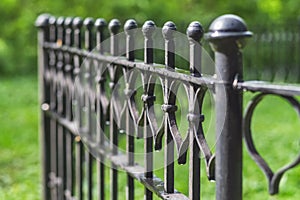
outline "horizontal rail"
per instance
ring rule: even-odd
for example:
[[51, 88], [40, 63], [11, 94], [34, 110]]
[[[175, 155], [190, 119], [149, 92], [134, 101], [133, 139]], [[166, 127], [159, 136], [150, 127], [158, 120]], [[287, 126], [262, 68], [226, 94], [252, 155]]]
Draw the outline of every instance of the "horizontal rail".
[[300, 86], [298, 85], [291, 85], [287, 84], [283, 85], [265, 82], [263, 81], [247, 81], [243, 82], [239, 82], [233, 85], [236, 87], [236, 88], [254, 92], [259, 92], [276, 94], [290, 96], [295, 96], [300, 95]]
[[156, 74], [159, 76], [166, 77], [186, 82], [192, 83], [210, 88], [212, 88], [214, 84], [217, 80], [211, 76], [205, 75], [205, 77], [195, 77], [188, 74], [189, 72], [188, 70], [176, 69], [174, 70], [170, 69], [166, 69], [164, 65], [158, 64], [146, 64], [140, 61], [128, 61], [125, 57], [119, 56], [114, 56], [99, 54], [99, 52], [93, 52], [75, 47], [63, 46], [58, 45], [54, 43], [45, 42], [43, 46], [46, 49], [56, 50], [64, 52], [68, 52], [74, 55], [91, 58], [100, 61], [118, 65], [122, 65], [130, 68], [134, 68]]
[[[143, 184], [148, 189], [154, 193], [159, 197], [165, 200], [174, 200], [178, 199], [187, 200], [189, 199], [184, 195], [175, 190], [174, 193], [170, 194], [164, 192], [164, 182], [159, 178], [155, 176], [152, 178], [146, 178], [144, 174], [144, 168], [137, 164], [133, 166], [129, 166], [126, 155], [119, 151], [117, 155], [113, 155], [109, 147], [108, 143], [104, 143], [102, 146], [96, 145], [92, 145], [88, 146], [92, 152], [96, 152], [103, 157], [108, 160], [120, 169], [122, 169], [127, 172], [130, 176]], [[46, 104], [43, 104], [42, 109], [45, 114], [52, 119], [56, 120], [62, 126], [67, 129], [74, 135], [80, 135], [79, 132], [85, 130], [80, 130], [76, 128], [76, 124], [72, 121], [66, 120], [65, 118], [61, 117], [56, 113], [44, 108], [48, 108]], [[89, 145], [86, 142], [85, 145]]]

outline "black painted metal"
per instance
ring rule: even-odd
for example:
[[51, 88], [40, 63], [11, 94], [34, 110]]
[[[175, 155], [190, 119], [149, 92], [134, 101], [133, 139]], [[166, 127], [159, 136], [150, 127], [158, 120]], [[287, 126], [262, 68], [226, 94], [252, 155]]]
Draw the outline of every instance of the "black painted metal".
[[245, 37], [251, 36], [251, 33], [248, 32], [244, 22], [238, 17], [231, 15], [223, 15], [215, 20], [210, 26], [207, 38], [212, 45], [215, 52], [215, 57], [216, 75], [219, 82], [216, 85], [216, 136], [217, 140], [216, 149], [216, 190], [217, 200], [237, 200], [242, 198], [242, 94], [240, 90], [235, 90], [232, 86], [235, 76], [239, 75], [239, 80], [242, 80], [242, 55], [240, 49], [242, 48], [243, 41]]
[[[142, 97], [143, 105], [143, 109], [140, 122], [141, 121], [143, 128], [143, 132], [141, 137], [145, 137], [144, 148], [145, 155], [144, 159], [145, 159], [144, 163], [145, 167], [145, 177], [151, 180], [153, 177], [153, 137], [154, 133], [148, 128], [147, 124], [151, 123], [148, 117], [152, 114], [146, 114], [150, 112], [155, 100], [154, 91], [154, 84], [148, 84], [149, 80], [151, 80], [151, 76], [148, 72], [143, 72], [144, 78], [144, 93]], [[155, 23], [152, 21], [146, 21], [142, 28], [143, 34], [145, 38], [144, 49], [144, 62], [148, 64], [153, 64], [153, 44], [152, 35], [155, 28]], [[145, 190], [144, 199], [147, 200], [152, 200], [154, 194], [145, 186]], [[153, 117], [153, 112], [152, 115]]]
[[[211, 25], [206, 37], [215, 52], [216, 76], [201, 75], [201, 53], [202, 49], [200, 41], [204, 33], [200, 22], [192, 22], [187, 29], [190, 71], [183, 73], [175, 67], [175, 48], [174, 32], [177, 28], [173, 22], [167, 22], [162, 29], [165, 46], [165, 65], [155, 64], [152, 37], [156, 27], [154, 22], [150, 21], [145, 22], [142, 28], [144, 39], [144, 62], [135, 60], [135, 44], [137, 23], [133, 20], [127, 20], [124, 26], [125, 36], [124, 41], [118, 41], [122, 37], [117, 37], [121, 24], [117, 19], [111, 20], [108, 27], [110, 32], [109, 50], [104, 44], [106, 23], [102, 17], [94, 21], [91, 17], [84, 20], [78, 17], [56, 18], [46, 14], [38, 16], [36, 23], [38, 29], [38, 42], [42, 116], [41, 136], [43, 163], [43, 199], [105, 199], [109, 196], [112, 200], [125, 198], [118, 195], [118, 169], [124, 170], [127, 174], [126, 198], [130, 200], [134, 199], [136, 179], [145, 187], [144, 199], [151, 200], [154, 194], [163, 199], [185, 199], [200, 200], [200, 176], [200, 154], [204, 155], [204, 164], [209, 180], [216, 180], [216, 200], [242, 200], [242, 124], [244, 123], [245, 140], [250, 154], [265, 173], [269, 181], [269, 194], [278, 194], [279, 182], [284, 173], [300, 163], [299, 157], [276, 173], [272, 171], [256, 150], [251, 134], [251, 120], [254, 109], [265, 95], [277, 95], [289, 101], [299, 113], [300, 108], [298, 100], [294, 96], [300, 95], [300, 87], [296, 85], [278, 85], [270, 83], [251, 81], [243, 81], [242, 56], [241, 50], [245, 44], [245, 38], [251, 35], [242, 19], [233, 15], [224, 15], [214, 21]], [[202, 125], [204, 118], [202, 111], [203, 100], [208, 90], [215, 94], [216, 114], [216, 138], [217, 146], [215, 156], [211, 151], [206, 141]], [[176, 114], [178, 106], [176, 101], [179, 86], [185, 87], [188, 104], [188, 116], [185, 122], [189, 128], [185, 138], [183, 138], [178, 128]], [[174, 180], [174, 159], [180, 164], [189, 163], [189, 189], [188, 196], [182, 194], [174, 188], [174, 183], [182, 180]], [[158, 150], [165, 149], [164, 164], [164, 181], [154, 175], [154, 166], [153, 149]], [[161, 82], [163, 103], [160, 107], [164, 113], [162, 127], [153, 109], [157, 94], [155, 82]], [[144, 139], [144, 168], [135, 162], [135, 139]], [[250, 103], [243, 119], [242, 97], [244, 90], [260, 93]], [[118, 150], [119, 131], [126, 132], [126, 155]], [[106, 159], [110, 164], [110, 191], [108, 196], [106, 189], [105, 164]], [[142, 80], [142, 96], [138, 98], [135, 82], [139, 75]], [[119, 55], [119, 46], [125, 44], [125, 56]], [[125, 87], [124, 91], [120, 91], [119, 81], [123, 81]], [[138, 111], [137, 100], [142, 102], [142, 110]], [[77, 76], [84, 84], [74, 81]], [[105, 134], [109, 134], [109, 139], [105, 142]], [[88, 147], [84, 148], [83, 139]], [[120, 101], [124, 95], [125, 102]], [[187, 163], [187, 152], [189, 152], [189, 158]], [[98, 181], [93, 179], [95, 173]], [[97, 160], [92, 156], [97, 154]], [[97, 194], [93, 191], [97, 187]], [[84, 30], [84, 41], [82, 36]]]

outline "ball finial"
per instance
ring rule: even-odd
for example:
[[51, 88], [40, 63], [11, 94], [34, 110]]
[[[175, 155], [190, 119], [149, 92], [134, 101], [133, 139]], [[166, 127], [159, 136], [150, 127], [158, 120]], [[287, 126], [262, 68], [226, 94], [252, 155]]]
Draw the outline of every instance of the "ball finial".
[[35, 26], [39, 28], [42, 28], [48, 25], [49, 23], [49, 18], [52, 16], [48, 14], [42, 14], [40, 15], [39, 15], [35, 22]]
[[113, 33], [114, 35], [117, 34], [120, 28], [121, 24], [119, 21], [120, 20], [114, 19], [112, 19], [109, 24], [109, 29], [112, 35]]
[[71, 17], [67, 17], [66, 19], [65, 17], [64, 26], [67, 28], [71, 28], [72, 26], [73, 18]]
[[128, 34], [129, 31], [137, 28], [137, 24], [135, 20], [131, 19], [129, 19], [129, 21], [128, 19], [124, 25], [124, 29], [126, 33], [127, 32]]
[[52, 16], [49, 18], [49, 23], [52, 27], [53, 26], [56, 24], [56, 17]]
[[230, 14], [226, 14], [219, 17], [213, 21], [209, 28], [209, 32], [205, 35], [208, 40], [227, 38], [231, 37], [232, 38], [236, 37], [237, 38], [248, 37], [253, 36], [251, 32], [247, 30], [247, 28], [246, 24], [243, 19], [235, 15]]
[[57, 26], [63, 26], [64, 24], [65, 18], [63, 17], [59, 17], [56, 21]]
[[105, 28], [107, 24], [105, 20], [106, 19], [101, 18], [97, 18], [99, 19], [96, 19], [95, 24], [94, 24], [97, 29], [97, 30], [101, 31]]
[[154, 22], [150, 20], [149, 20], [147, 21], [146, 21], [142, 27], [142, 31], [145, 37], [151, 37], [153, 33], [155, 30], [156, 26]]
[[170, 39], [174, 37], [173, 36], [174, 31], [176, 31], [177, 30], [176, 25], [171, 21], [169, 21], [165, 23], [162, 29], [162, 33], [164, 38], [166, 39]]
[[76, 29], [80, 29], [82, 27], [83, 23], [83, 22], [82, 18], [78, 17], [75, 17], [73, 20], [73, 28]]
[[93, 28], [94, 24], [94, 19], [89, 17], [85, 19], [83, 23], [85, 27], [89, 30]]
[[194, 21], [192, 22], [191, 22], [187, 29], [186, 33], [189, 39], [193, 39], [193, 40], [197, 41], [201, 40], [202, 36], [203, 38], [204, 30], [202, 26], [199, 22], [195, 21]]

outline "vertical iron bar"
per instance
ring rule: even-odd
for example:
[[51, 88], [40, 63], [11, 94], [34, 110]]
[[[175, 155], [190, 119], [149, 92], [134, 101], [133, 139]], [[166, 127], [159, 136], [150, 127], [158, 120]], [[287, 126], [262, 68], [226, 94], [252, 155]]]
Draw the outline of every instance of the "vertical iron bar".
[[[104, 63], [102, 62], [103, 63], [98, 63], [97, 76], [97, 107], [96, 105], [97, 111], [97, 128], [96, 133], [97, 131], [98, 142], [101, 147], [104, 145], [104, 131], [105, 117], [103, 113], [100, 97], [102, 90], [101, 92], [101, 87], [103, 87], [103, 78], [102, 80], [103, 74], [103, 69]], [[105, 171], [104, 160], [104, 156], [100, 154], [100, 159], [97, 163], [98, 177], [98, 182], [99, 186], [98, 193], [98, 199], [100, 200], [104, 200], [105, 198], [105, 178], [104, 173], [105, 175], [104, 169]], [[96, 35], [96, 47], [99, 53], [102, 54], [104, 53], [104, 46], [102, 42], [104, 41], [104, 29], [106, 26], [106, 21], [103, 19], [97, 19], [95, 22], [95, 26], [97, 30]]]
[[242, 53], [240, 51], [244, 44], [244, 38], [251, 36], [251, 35], [242, 19], [234, 15], [223, 15], [215, 20], [210, 26], [207, 36], [215, 52], [215, 68], [218, 81], [216, 85], [216, 141], [216, 200], [242, 200], [242, 92], [233, 88], [233, 83], [236, 77], [241, 81], [243, 76], [242, 63]]
[[[65, 199], [64, 197], [65, 175], [66, 170], [65, 167], [65, 138], [64, 129], [62, 125], [58, 123], [57, 126], [57, 159], [58, 175], [57, 173], [58, 179], [58, 198], [61, 199]], [[64, 57], [63, 52], [59, 50], [57, 53], [57, 59], [58, 59], [56, 64], [57, 72], [57, 83], [56, 81], [57, 87], [56, 95], [57, 101], [57, 106], [56, 111], [60, 116], [64, 117], [65, 106], [65, 90], [66, 88], [64, 84], [64, 73], [63, 69], [64, 65]], [[64, 26], [63, 28], [65, 18], [63, 17], [59, 17], [56, 22], [57, 26], [57, 45], [60, 46], [64, 45], [65, 31]]]
[[[66, 170], [66, 189], [64, 193], [66, 198], [67, 199], [71, 198], [74, 194], [73, 193], [73, 185], [74, 179], [73, 174], [74, 170], [73, 165], [73, 135], [69, 130], [65, 129], [66, 145]], [[67, 87], [66, 93], [65, 110], [66, 110], [65, 114], [68, 121], [72, 121], [73, 120], [72, 115], [72, 93], [73, 88], [72, 87], [73, 83], [72, 74], [73, 66], [71, 62], [72, 61], [70, 53], [65, 53], [65, 62], [66, 84], [66, 89]], [[70, 47], [73, 45], [72, 30], [72, 24], [73, 18], [69, 17], [65, 19], [65, 45]]]
[[[195, 129], [197, 132], [200, 127], [197, 123], [201, 119], [192, 119], [200, 115], [202, 105], [197, 105], [197, 101], [195, 101], [197, 97], [196, 92], [199, 87], [198, 85], [190, 84], [189, 112], [189, 113], [189, 135], [190, 143], [189, 141], [190, 146], [189, 167], [189, 200], [200, 200], [200, 149], [195, 138], [196, 134]], [[190, 71], [191, 75], [197, 77], [201, 77], [201, 45], [199, 42], [203, 35], [203, 30], [202, 25], [198, 22], [192, 22], [189, 26], [187, 30], [187, 35], [189, 40], [190, 48], [190, 56], [189, 60], [190, 64]]]
[[[164, 168], [164, 188], [166, 193], [174, 193], [174, 144], [172, 135], [169, 127], [168, 120], [168, 111], [164, 109], [165, 113], [164, 127], [165, 139], [165, 154], [164, 163], [165, 161]], [[162, 30], [163, 36], [165, 40], [165, 63], [166, 69], [170, 70], [174, 70], [175, 68], [175, 44], [173, 35], [176, 30], [176, 27], [174, 23], [169, 21], [165, 23]], [[169, 107], [169, 98], [170, 86], [171, 80], [165, 77], [164, 82], [164, 104]]]
[[[126, 129], [127, 139], [126, 143], [127, 161], [129, 166], [133, 166], [134, 164], [134, 132], [132, 127], [133, 125], [130, 113], [129, 107], [131, 95], [132, 95], [130, 86], [129, 73], [127, 67], [125, 67], [126, 72], [125, 76], [126, 76], [127, 87], [125, 92], [127, 96], [127, 100], [126, 119]], [[134, 52], [135, 54], [134, 47], [134, 37], [136, 32], [137, 24], [134, 20], [130, 19], [132, 20], [127, 20], [124, 26], [124, 28], [126, 36], [126, 56], [127, 60], [132, 61], [134, 61], [135, 57]], [[128, 173], [127, 175], [127, 179], [126, 198], [128, 200], [133, 200], [134, 198], [134, 180]]]
[[[79, 135], [78, 134], [75, 138], [76, 144], [76, 164], [75, 162], [76, 168], [76, 189], [78, 196], [78, 200], [81, 200], [83, 197], [83, 145], [81, 141], [81, 139]], [[81, 18], [77, 17], [73, 19], [74, 39], [74, 46], [78, 48], [81, 48], [81, 28], [83, 24], [83, 22]], [[77, 110], [78, 112], [76, 114], [78, 119], [77, 123], [78, 127], [76, 128], [80, 129], [82, 126], [82, 114], [80, 110], [81, 108], [81, 94], [80, 87], [76, 87], [74, 92], [78, 93], [77, 105]], [[73, 59], [74, 65], [74, 76], [80, 75], [79, 74], [80, 70], [81, 60], [79, 56], [75, 55]]]
[[[84, 61], [85, 67], [85, 77], [87, 85], [86, 86], [84, 94], [85, 96], [85, 101], [87, 109], [87, 117], [86, 121], [87, 123], [88, 141], [89, 141], [93, 140], [93, 136], [92, 130], [93, 132], [92, 121], [92, 104], [91, 91], [93, 81], [92, 80], [92, 73], [91, 62], [93, 61], [88, 58], [87, 57], [85, 63]], [[87, 187], [87, 199], [90, 200], [92, 199], [93, 179], [92, 174], [93, 158], [92, 154], [87, 150], [85, 152], [86, 161], [86, 165]], [[92, 43], [92, 29], [94, 25], [94, 20], [91, 18], [86, 18], [84, 21], [84, 25], [86, 29], [85, 32], [85, 47], [88, 51], [92, 51], [93, 46]]]
[[42, 14], [36, 19], [35, 25], [38, 29], [38, 58], [39, 80], [39, 84], [40, 86], [39, 91], [40, 97], [39, 95], [39, 100], [42, 105], [41, 117], [42, 121], [40, 127], [40, 137], [42, 152], [42, 176], [43, 198], [44, 200], [48, 200], [52, 197], [48, 186], [49, 180], [50, 182], [49, 175], [51, 170], [50, 168], [51, 164], [50, 155], [50, 121], [49, 117], [47, 117], [43, 111], [49, 110], [50, 100], [50, 95], [49, 80], [47, 81], [46, 73], [49, 73], [48, 59], [48, 55], [46, 51], [44, 51], [43, 46], [44, 42], [49, 41], [49, 21], [50, 15]]
[[[49, 175], [51, 180], [50, 184], [51, 190], [51, 196], [53, 199], [57, 199], [57, 186], [56, 182], [57, 176], [57, 131], [56, 133], [57, 127], [57, 123], [55, 119], [51, 119], [50, 124], [50, 137], [51, 153], [50, 157], [51, 161], [51, 172]], [[56, 64], [57, 60], [56, 51], [51, 51], [51, 59], [49, 64], [50, 72], [50, 111], [55, 112], [57, 106], [56, 95], [57, 88], [56, 83], [57, 75]], [[56, 43], [57, 39], [57, 33], [56, 18], [54, 17], [50, 17], [49, 21], [50, 27], [50, 42], [55, 43]]]
[[[153, 103], [153, 101], [150, 102], [148, 98], [144, 100], [144, 131], [143, 129], [145, 139], [144, 146], [145, 158], [144, 156], [145, 168], [145, 177], [151, 179], [153, 178], [153, 139], [152, 132], [149, 130], [148, 125], [148, 121], [147, 110]], [[155, 25], [153, 21], [146, 21], [143, 26], [142, 29], [145, 38], [144, 45], [144, 62], [147, 64], [152, 64], [153, 62], [153, 42], [152, 35], [155, 29]], [[145, 85], [144, 88], [144, 94], [148, 97], [152, 95], [147, 91], [149, 82], [149, 78], [148, 74], [144, 74]], [[153, 198], [153, 194], [150, 190], [145, 187], [145, 191], [144, 198], [146, 200], [152, 200]]]
[[[110, 145], [112, 153], [112, 155], [114, 155], [118, 154], [118, 128], [115, 120], [114, 119], [114, 98], [112, 94], [110, 102]], [[112, 20], [111, 20], [109, 24], [110, 38], [110, 51], [113, 57], [114, 56], [118, 56], [119, 51], [118, 44], [118, 38], [117, 34], [120, 28], [120, 23], [118, 20], [114, 19]], [[113, 163], [111, 163], [111, 195], [111, 200], [117, 200], [118, 196], [118, 177], [117, 166]], [[109, 66], [111, 82], [110, 83], [110, 90], [113, 91], [116, 86], [116, 84], [118, 80], [119, 71], [118, 66]]]

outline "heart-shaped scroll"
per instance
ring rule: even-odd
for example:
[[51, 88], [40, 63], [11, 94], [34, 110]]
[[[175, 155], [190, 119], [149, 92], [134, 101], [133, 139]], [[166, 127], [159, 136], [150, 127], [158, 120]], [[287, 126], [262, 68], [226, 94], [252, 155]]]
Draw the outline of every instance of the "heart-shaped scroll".
[[[256, 107], [266, 95], [271, 95], [268, 93], [261, 93], [254, 97], [248, 105], [244, 119], [243, 126], [244, 124], [244, 138], [250, 155], [257, 164], [262, 170], [265, 174], [268, 180], [269, 188], [269, 193], [272, 195], [277, 194], [279, 191], [279, 184], [282, 177], [286, 171], [293, 168], [299, 164], [300, 164], [300, 153], [294, 161], [286, 165], [280, 169], [276, 172], [272, 171], [268, 164], [259, 153], [256, 148], [252, 137], [251, 126], [251, 122], [253, 114], [254, 111]], [[297, 112], [300, 117], [300, 105], [298, 101], [293, 97], [289, 96], [285, 96], [276, 94], [271, 94], [281, 97], [289, 102], [294, 108]]]

